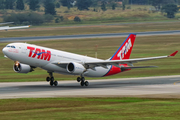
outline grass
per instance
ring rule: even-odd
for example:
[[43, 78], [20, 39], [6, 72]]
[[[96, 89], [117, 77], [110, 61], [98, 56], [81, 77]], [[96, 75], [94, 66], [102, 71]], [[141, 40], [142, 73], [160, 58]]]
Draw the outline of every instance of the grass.
[[179, 30], [180, 26], [179, 22], [164, 22], [160, 23], [148, 23], [130, 24], [122, 24], [106, 25], [102, 25], [96, 26], [98, 25], [84, 26], [80, 26], [62, 27], [52, 27], [48, 28], [42, 27], [33, 27], [28, 29], [10, 30], [8, 32], [6, 31], [0, 31], [0, 36], [1, 38], [12, 37], [19, 37], [38, 36], [44, 36], [63, 35], [69, 35], [86, 34], [90, 34], [109, 33], [118, 33], [129, 32], [127, 33], [136, 32], [155, 31], [174, 30]]
[[[125, 37], [121, 37], [119, 38], [100, 38], [94, 39], [60, 40], [38, 41], [29, 41], [28, 43], [34, 44], [47, 47], [56, 49], [75, 53], [83, 55], [87, 55], [93, 57], [95, 56], [95, 46], [98, 45], [98, 58], [105, 59], [107, 59], [113, 55], [117, 49], [121, 44], [124, 41]], [[141, 37], [137, 36], [134, 47], [132, 53], [131, 58], [149, 57], [156, 56], [168, 55], [177, 50], [180, 50], [179, 45], [180, 47], [180, 43], [179, 39], [180, 35], [166, 35], [164, 36], [155, 36]], [[180, 67], [179, 61], [180, 57], [179, 52], [175, 57], [171, 58], [157, 60], [142, 62], [134, 64], [134, 66], [141, 66], [154, 65], [159, 67], [157, 68], [139, 69], [135, 69], [130, 71], [121, 73], [113, 76], [101, 78], [97, 78], [100, 79], [116, 78], [139, 77], [153, 76], [172, 75], [179, 75]], [[47, 76], [48, 76], [47, 72], [39, 68], [32, 72], [27, 74], [23, 74], [15, 73], [12, 69], [14, 62], [8, 59], [3, 57], [3, 54], [1, 50], [0, 53], [0, 82], [8, 82], [31, 81], [44, 81]], [[77, 76], [69, 76], [57, 74], [54, 74], [55, 79], [58, 80], [75, 80]], [[0, 49], [1, 49], [9, 43], [1, 43], [0, 45]], [[93, 78], [86, 78], [89, 79], [95, 79]]]
[[156, 119], [180, 119], [179, 115], [180, 109], [180, 99], [158, 99], [136, 98], [23, 98], [21, 99], [16, 99], [0, 100], [0, 110], [1, 120], [11, 119], [12, 120], [19, 120], [23, 119], [32, 120], [30, 119], [37, 120], [50, 120], [48, 119], [54, 120], [58, 119], [69, 120], [73, 119], [74, 120], [82, 120], [86, 119], [89, 120], [96, 119], [100, 120], [105, 119], [109, 120], [110, 119], [117, 120], [121, 119], [122, 120], [133, 120]]

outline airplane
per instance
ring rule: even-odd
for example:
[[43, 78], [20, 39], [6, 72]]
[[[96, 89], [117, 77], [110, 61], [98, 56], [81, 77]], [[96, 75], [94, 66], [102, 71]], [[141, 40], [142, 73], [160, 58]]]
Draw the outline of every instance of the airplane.
[[29, 28], [31, 26], [29, 25], [25, 26], [18, 26], [12, 27], [6, 26], [0, 27], [0, 30], [7, 30], [5, 31], [12, 29], [18, 29]]
[[[25, 26], [17, 26], [13, 27], [5, 26], [0, 27], [0, 30], [7, 30], [5, 31], [12, 29], [16, 29], [29, 28], [31, 26], [29, 25]], [[15, 22], [6, 22], [4, 23], [0, 23], [0, 25], [13, 24]]]
[[80, 55], [68, 52], [53, 49], [25, 43], [11, 43], [2, 49], [4, 56], [14, 61], [13, 70], [18, 73], [28, 73], [34, 71], [34, 69], [38, 67], [43, 69], [47, 71], [49, 75], [46, 79], [46, 81], [50, 83], [51, 86], [57, 86], [58, 82], [54, 80], [53, 73], [56, 73], [68, 75], [78, 75], [77, 80], [80, 84], [82, 86], [88, 86], [89, 82], [85, 80], [85, 76], [88, 77], [103, 77], [112, 75], [138, 68], [146, 68], [157, 67], [155, 66], [133, 66], [133, 63], [137, 63], [137, 62], [157, 59], [170, 57], [175, 56], [178, 52], [178, 51], [166, 56], [151, 57], [143, 58], [130, 59], [129, 60], [136, 36], [137, 35], [131, 33], [125, 40], [112, 57], [106, 60]]

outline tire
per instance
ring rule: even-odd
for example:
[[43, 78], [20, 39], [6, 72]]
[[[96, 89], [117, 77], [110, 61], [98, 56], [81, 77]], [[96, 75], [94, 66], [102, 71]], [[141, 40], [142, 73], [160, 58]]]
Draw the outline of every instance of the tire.
[[83, 86], [85, 85], [84, 81], [81, 81], [80, 85]]
[[54, 82], [52, 81], [50, 81], [50, 86], [53, 86], [54, 84]]
[[50, 77], [47, 77], [46, 80], [48, 83], [50, 81]]
[[80, 79], [83, 81], [85, 81], [85, 78], [83, 77]]
[[79, 76], [77, 79], [77, 82], [80, 82], [81, 80], [81, 78]]
[[58, 84], [58, 82], [56, 80], [54, 83], [54, 86], [57, 86]]
[[86, 80], [84, 84], [86, 85], [84, 86], [89, 86], [89, 82], [87, 81]]

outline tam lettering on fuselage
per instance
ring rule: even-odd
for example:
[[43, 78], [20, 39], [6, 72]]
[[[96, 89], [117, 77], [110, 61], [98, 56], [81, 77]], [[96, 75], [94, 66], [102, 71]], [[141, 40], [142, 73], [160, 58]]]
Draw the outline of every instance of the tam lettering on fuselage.
[[126, 42], [126, 43], [117, 55], [118, 58], [119, 56], [121, 61], [131, 48], [132, 47], [131, 38], [127, 41], [129, 42]]
[[[51, 51], [46, 50], [48, 51], [47, 52], [43, 49], [36, 48], [28, 46], [27, 45], [27, 49], [30, 50], [29, 53], [29, 57], [36, 58], [34, 57], [38, 56], [37, 59], [45, 60], [50, 61], [51, 57]], [[34, 51], [35, 51], [35, 52], [34, 53]]]

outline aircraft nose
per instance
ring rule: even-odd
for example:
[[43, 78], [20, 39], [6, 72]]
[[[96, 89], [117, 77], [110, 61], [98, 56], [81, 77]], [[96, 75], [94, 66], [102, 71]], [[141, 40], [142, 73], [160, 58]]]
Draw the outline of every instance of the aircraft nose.
[[3, 48], [2, 51], [5, 56], [7, 52], [7, 49], [5, 48]]

